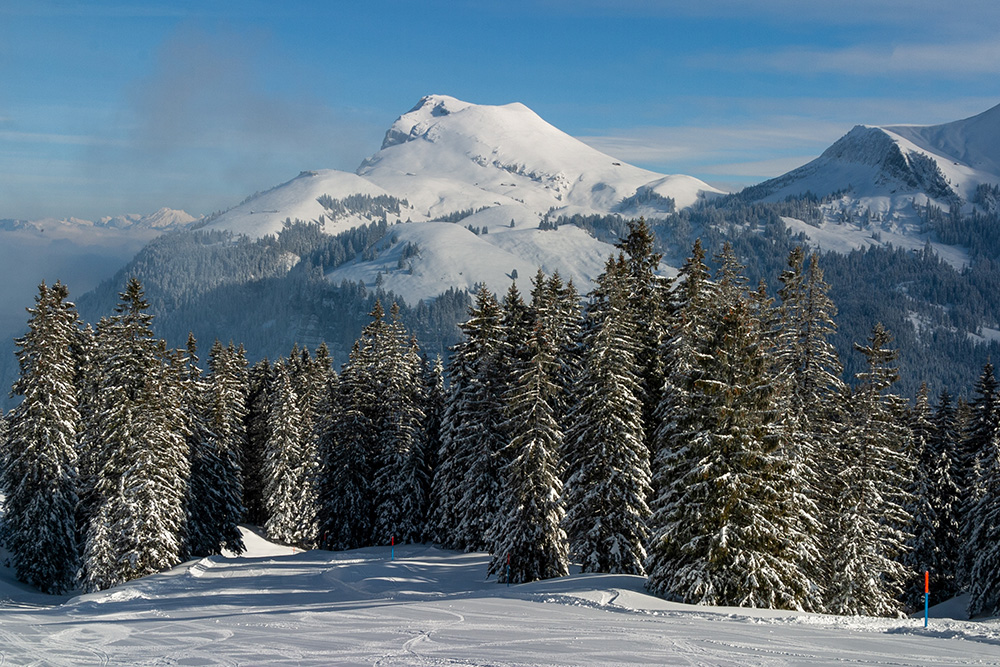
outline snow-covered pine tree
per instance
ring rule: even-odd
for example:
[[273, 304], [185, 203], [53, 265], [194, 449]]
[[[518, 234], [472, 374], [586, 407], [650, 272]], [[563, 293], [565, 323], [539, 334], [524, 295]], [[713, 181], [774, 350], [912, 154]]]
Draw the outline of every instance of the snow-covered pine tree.
[[502, 481], [501, 472], [504, 462], [502, 451], [508, 443], [504, 396], [509, 383], [508, 366], [510, 349], [505, 343], [505, 330], [502, 325], [502, 311], [494, 295], [483, 286], [478, 292], [471, 319], [461, 326], [468, 343], [460, 351], [467, 358], [453, 361], [469, 368], [472, 374], [465, 392], [452, 394], [454, 399], [461, 399], [454, 412], [450, 411], [445, 416], [456, 420], [459, 429], [449, 428], [448, 434], [456, 441], [445, 446], [458, 452], [457, 480], [459, 500], [454, 507], [457, 519], [454, 537], [455, 545], [469, 551], [489, 550], [491, 531], [497, 523], [501, 500]]
[[72, 349], [79, 328], [74, 305], [67, 301], [68, 291], [59, 281], [50, 288], [42, 282], [34, 308], [29, 308], [28, 332], [16, 340], [20, 374], [13, 388], [13, 394], [23, 396], [23, 400], [9, 415], [6, 437], [0, 432], [5, 462], [0, 471], [0, 482], [5, 496], [3, 530], [3, 540], [11, 554], [17, 578], [48, 593], [63, 593], [75, 587], [80, 558], [76, 529], [78, 469], [77, 436], [79, 427], [78, 392], [74, 382], [76, 363]]
[[[481, 285], [476, 296], [476, 303], [469, 310], [469, 320], [461, 325], [465, 335], [450, 351], [448, 366], [445, 372], [449, 380], [443, 407], [440, 426], [440, 445], [436, 453], [434, 474], [431, 480], [428, 537], [448, 548], [463, 549], [467, 547], [459, 529], [463, 519], [462, 500], [468, 485], [467, 474], [474, 449], [472, 442], [476, 438], [477, 418], [473, 409], [484, 389], [478, 377], [478, 368], [481, 362], [478, 350], [481, 344], [477, 333], [482, 314], [487, 313], [489, 323], [499, 306], [494, 295]], [[513, 293], [519, 306], [518, 312], [526, 309], [517, 291], [516, 284], [512, 283], [508, 296]], [[505, 334], [521, 330], [503, 325], [510, 311], [505, 310], [501, 331]], [[511, 359], [500, 357], [497, 361], [510, 363]], [[499, 376], [507, 377], [505, 366]], [[497, 329], [496, 325], [491, 323], [489, 329]], [[486, 390], [494, 390], [492, 383]], [[514, 349], [508, 342], [507, 350]]]
[[85, 584], [89, 590], [103, 589], [177, 565], [181, 560], [186, 539], [185, 497], [189, 473], [182, 383], [183, 365], [177, 356], [168, 355], [164, 343], [154, 339], [148, 306], [139, 280], [129, 279], [114, 316], [100, 323], [96, 337], [102, 361], [98, 376], [98, 403], [95, 418], [88, 426], [97, 429], [87, 441], [98, 449], [91, 454], [97, 463], [94, 512], [89, 524], [84, 552]]
[[989, 460], [1000, 444], [1000, 387], [996, 379], [992, 362], [987, 362], [975, 386], [976, 396], [969, 406], [969, 417], [964, 436], [957, 452], [958, 469], [960, 473], [959, 484], [962, 493], [960, 562], [959, 567], [959, 579], [962, 587], [968, 589], [972, 587], [971, 574], [977, 555], [975, 542], [972, 538], [972, 532], [978, 529], [973, 514], [986, 492], [984, 484], [985, 461]]
[[248, 385], [245, 356], [230, 343], [225, 349], [217, 339], [211, 349], [208, 362], [207, 393], [208, 422], [210, 430], [215, 437], [215, 449], [220, 465], [220, 476], [217, 489], [221, 501], [213, 518], [215, 538], [215, 552], [223, 548], [236, 554], [243, 553], [244, 547], [239, 525], [245, 511], [243, 504], [243, 452], [246, 448], [246, 425]]
[[299, 398], [294, 389], [286, 364], [278, 360], [273, 367], [274, 379], [269, 420], [270, 433], [265, 452], [265, 499], [268, 515], [264, 528], [268, 538], [289, 545], [310, 546], [316, 532], [316, 505], [311, 480], [314, 475], [315, 462], [308, 458], [301, 431], [302, 422]]
[[943, 572], [942, 561], [942, 551], [937, 542], [940, 519], [938, 513], [941, 506], [936, 481], [940, 475], [939, 469], [947, 466], [947, 460], [938, 455], [933, 446], [934, 428], [928, 396], [927, 384], [923, 384], [917, 394], [914, 406], [909, 412], [910, 445], [909, 454], [916, 464], [908, 493], [909, 504], [906, 509], [911, 518], [909, 529], [910, 535], [902, 563], [909, 569], [911, 576], [905, 583], [904, 606], [911, 611], [922, 606], [924, 599], [924, 579], [918, 575], [926, 571], [931, 573], [936, 585]]
[[836, 538], [829, 556], [832, 562], [832, 578], [828, 581], [826, 611], [834, 614], [894, 616], [901, 613], [900, 597], [907, 577], [914, 576], [900, 562], [909, 535], [902, 529], [909, 524], [910, 518], [906, 510], [909, 464], [906, 458], [908, 430], [903, 422], [904, 410], [902, 399], [886, 391], [898, 377], [894, 362], [897, 352], [888, 346], [893, 338], [881, 324], [876, 324], [866, 346], [855, 344], [856, 349], [866, 357], [866, 370], [858, 375], [859, 385], [851, 402], [850, 426], [842, 444], [841, 466], [834, 491], [834, 506], [838, 511], [831, 524]]
[[423, 536], [426, 502], [427, 472], [424, 459], [425, 438], [422, 427], [424, 421], [420, 358], [415, 340], [411, 339], [399, 319], [399, 307], [394, 303], [390, 312], [390, 321], [384, 337], [375, 341], [376, 372], [379, 401], [375, 413], [376, 468], [373, 483], [375, 499], [372, 544], [383, 544], [393, 539], [401, 543], [418, 542]]
[[78, 487], [79, 502], [77, 512], [77, 534], [82, 550], [91, 520], [99, 500], [96, 489], [103, 443], [101, 424], [100, 370], [109, 351], [100, 349], [96, 343], [96, 333], [94, 327], [87, 325], [81, 331], [81, 351], [76, 383], [78, 388], [80, 423], [78, 435]]
[[515, 281], [512, 281], [502, 303], [502, 313], [501, 322], [503, 345], [507, 351], [506, 359], [501, 361], [501, 367], [504, 379], [503, 383], [505, 387], [509, 385], [517, 372], [523, 368], [530, 358], [528, 350], [528, 341], [534, 322], [533, 313], [522, 297]]
[[330, 378], [333, 370], [328, 348], [324, 345], [320, 346], [315, 357], [304, 347], [299, 351], [297, 344], [289, 357], [288, 368], [294, 389], [300, 400], [301, 420], [300, 429], [307, 443], [314, 441], [318, 422], [321, 417], [321, 411], [328, 401]]
[[243, 483], [245, 515], [244, 520], [255, 525], [263, 525], [267, 517], [264, 499], [264, 453], [270, 434], [268, 421], [272, 375], [270, 362], [266, 358], [253, 365], [249, 373], [246, 426], [246, 439], [242, 457], [243, 465]]
[[987, 442], [977, 457], [981, 473], [977, 486], [979, 498], [968, 514], [968, 542], [966, 546], [970, 555], [971, 567], [969, 575], [969, 587], [970, 599], [968, 611], [971, 617], [1000, 615], [1000, 442], [993, 439]]
[[322, 430], [319, 451], [321, 466], [318, 503], [320, 540], [330, 548], [340, 550], [357, 548], [372, 544], [375, 525], [376, 489], [372, 486], [378, 465], [377, 410], [380, 399], [378, 382], [379, 348], [391, 337], [380, 301], [376, 302], [369, 316], [371, 320], [353, 346], [348, 362], [343, 366], [337, 385], [338, 397], [333, 403], [328, 422]]
[[463, 492], [468, 451], [465, 445], [471, 427], [468, 400], [476, 389], [473, 380], [474, 375], [470, 357], [464, 353], [469, 344], [468, 338], [453, 346], [447, 373], [449, 377], [449, 386], [444, 396], [440, 429], [440, 444], [436, 454], [436, 465], [430, 488], [430, 505], [427, 532], [430, 539], [448, 548], [460, 548], [458, 533], [459, 506]]
[[[802, 568], [801, 531], [803, 507], [790, 478], [794, 472], [783, 451], [788, 432], [781, 407], [787, 394], [784, 378], [773, 370], [765, 321], [770, 317], [760, 311], [764, 299], [746, 293], [742, 270], [727, 243], [722, 254], [714, 302], [704, 323], [706, 339], [694, 338], [687, 376], [677, 383], [685, 390], [682, 406], [689, 412], [676, 422], [684, 428], [661, 432], [673, 436], [661, 446], [663, 482], [652, 522], [654, 536], [647, 565], [649, 591], [691, 603], [799, 609], [805, 604], [811, 583]], [[686, 303], [678, 311], [684, 317]]]
[[640, 398], [643, 404], [644, 441], [648, 449], [652, 449], [657, 423], [655, 416], [660, 404], [666, 370], [664, 358], [661, 349], [669, 333], [668, 319], [671, 309], [669, 294], [671, 290], [671, 281], [658, 274], [662, 253], [654, 252], [655, 236], [644, 218], [628, 222], [628, 235], [616, 247], [625, 253], [628, 272], [630, 302], [629, 310], [638, 344], [636, 355], [642, 390]]
[[934, 469], [933, 492], [936, 504], [938, 522], [935, 541], [940, 553], [939, 569], [932, 583], [932, 600], [948, 600], [959, 592], [958, 573], [960, 558], [961, 518], [961, 490], [956, 479], [960, 473], [957, 467], [956, 451], [960, 444], [961, 427], [956, 408], [948, 391], [942, 391], [938, 398], [938, 404], [933, 417], [933, 431], [929, 446], [939, 463]]
[[656, 514], [661, 499], [668, 503], [661, 491], [673, 482], [672, 461], [675, 453], [683, 447], [690, 431], [699, 426], [693, 422], [695, 412], [693, 392], [701, 357], [706, 356], [713, 324], [711, 306], [716, 286], [711, 283], [704, 250], [699, 239], [693, 244], [692, 253], [678, 273], [676, 289], [672, 293], [671, 315], [668, 320], [668, 330], [661, 347], [665, 372], [663, 385], [660, 390], [660, 403], [653, 417], [656, 423], [655, 435], [650, 448], [653, 487], [651, 509]]
[[447, 394], [444, 381], [444, 364], [439, 354], [431, 363], [425, 357], [422, 362], [423, 402], [425, 443], [425, 465], [428, 473], [426, 492], [428, 506], [427, 513], [428, 521], [425, 525], [425, 536], [432, 532], [431, 511], [430, 506], [432, 495], [432, 481], [438, 469], [438, 457], [442, 442], [442, 424]]
[[588, 305], [582, 374], [571, 397], [575, 399], [562, 452], [566, 480], [564, 524], [572, 552], [580, 562], [584, 572], [605, 572], [643, 575], [648, 531], [650, 480], [649, 454], [643, 440], [641, 390], [634, 350], [636, 346], [629, 309], [625, 259], [611, 256]]
[[810, 257], [808, 269], [804, 268], [805, 252], [797, 246], [789, 255], [788, 268], [782, 273], [775, 350], [776, 365], [789, 379], [788, 417], [792, 435], [786, 442], [786, 455], [794, 469], [792, 480], [810, 510], [804, 513], [802, 551], [805, 557], [802, 566], [816, 585], [807, 607], [818, 610], [822, 608], [821, 583], [829, 579], [828, 562], [819, 554], [828, 552], [835, 533], [823, 521], [834, 515], [831, 482], [838, 469], [838, 454], [843, 412], [841, 401], [847, 390], [841, 378], [843, 367], [830, 340], [835, 332], [836, 306], [828, 295], [829, 285], [825, 282], [817, 253]]
[[561, 524], [565, 513], [561, 497], [562, 485], [559, 475], [558, 452], [561, 446], [562, 434], [555, 420], [550, 402], [557, 391], [553, 378], [558, 369], [552, 344], [547, 338], [544, 326], [539, 321], [529, 339], [530, 361], [519, 377], [508, 398], [509, 430], [511, 438], [507, 455], [510, 462], [502, 469], [501, 510], [495, 528], [491, 531], [494, 541], [489, 573], [497, 575], [498, 582], [520, 583], [568, 575], [568, 542]]
[[571, 404], [570, 394], [575, 386], [581, 371], [581, 324], [580, 297], [572, 281], [564, 284], [558, 272], [554, 272], [544, 284], [545, 300], [549, 313], [545, 325], [549, 331], [558, 366], [558, 370], [554, 379], [557, 387], [557, 392], [553, 400], [554, 417], [561, 426], [567, 423]]
[[223, 505], [224, 477], [218, 449], [219, 436], [212, 431], [208, 386], [198, 362], [195, 337], [189, 334], [185, 361], [183, 383], [190, 474], [187, 487], [187, 524], [185, 557], [213, 555], [219, 553], [220, 534], [216, 522]]

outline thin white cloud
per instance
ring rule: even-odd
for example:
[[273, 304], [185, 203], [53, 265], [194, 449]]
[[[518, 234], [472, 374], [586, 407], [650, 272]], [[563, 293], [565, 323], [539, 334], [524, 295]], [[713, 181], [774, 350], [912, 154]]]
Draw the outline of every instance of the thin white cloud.
[[78, 135], [51, 133], [23, 132], [19, 131], [0, 131], [0, 140], [8, 142], [25, 143], [48, 144], [75, 146], [123, 146], [124, 142], [110, 138], [90, 135]]
[[695, 54], [684, 59], [689, 66], [723, 70], [764, 71], [813, 74], [828, 73], [868, 76], [879, 76], [909, 73], [913, 74], [944, 75], [952, 77], [1000, 74], [1000, 39], [972, 43], [904, 44], [880, 46], [862, 46], [826, 49], [790, 48], [771, 51], [753, 50], [724, 54]]
[[708, 174], [727, 177], [742, 177], [754, 181], [758, 181], [779, 176], [799, 167], [815, 159], [816, 155], [801, 155], [765, 160], [716, 164], [701, 166], [699, 170], [699, 174]]
[[984, 35], [991, 34], [1000, 20], [1000, 4], [994, 0], [951, 0], [946, 8], [937, 0], [825, 0], [821, 2], [804, 2], [800, 0], [712, 0], [708, 2], [691, 2], [687, 0], [540, 0], [514, 4], [538, 5], [554, 12], [563, 12], [573, 15], [588, 15], [674, 17], [727, 20], [732, 19], [761, 20], [776, 24], [797, 25], [821, 23], [832, 26], [881, 26], [891, 29], [917, 29], [925, 33], [968, 35], [976, 31]]
[[[619, 130], [605, 136], [579, 136], [580, 140], [603, 152], [626, 161], [646, 166], [673, 167], [673, 170], [695, 169], [706, 171], [706, 167], [723, 163], [745, 162], [762, 165], [777, 159], [787, 159], [790, 152], [798, 159], [811, 150], [817, 154], [851, 128], [845, 124], [785, 118], [730, 125], [671, 127], [644, 127]], [[734, 173], [718, 171], [712, 167], [713, 173]]]

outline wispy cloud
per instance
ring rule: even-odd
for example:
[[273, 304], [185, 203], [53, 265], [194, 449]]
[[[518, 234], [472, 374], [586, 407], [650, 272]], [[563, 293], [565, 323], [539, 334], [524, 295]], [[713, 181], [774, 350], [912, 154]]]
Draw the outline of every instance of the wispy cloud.
[[[125, 145], [123, 141], [106, 137], [91, 135], [77, 135], [53, 133], [26, 132], [9, 130], [0, 130], [0, 141], [19, 143], [46, 144], [74, 146], [120, 146]], [[5, 119], [0, 118], [0, 123]]]
[[804, 2], [800, 0], [712, 0], [708, 2], [691, 2], [687, 0], [520, 0], [514, 4], [538, 5], [551, 11], [582, 15], [601, 14], [615, 16], [685, 17], [699, 19], [734, 19], [759, 20], [790, 25], [823, 23], [832, 26], [877, 25], [889, 27], [919, 29], [927, 33], [986, 34], [994, 33], [1000, 14], [1000, 4], [993, 0], [952, 0], [945, 9], [939, 0], [825, 0], [821, 2]]
[[318, 98], [309, 97], [308, 88], [300, 87], [293, 92], [270, 89], [266, 76], [272, 71], [266, 59], [273, 54], [265, 31], [217, 34], [183, 27], [162, 45], [154, 72], [135, 86], [131, 92], [133, 129], [130, 137], [136, 144], [161, 155], [184, 149], [241, 149], [252, 144], [266, 161], [269, 152], [316, 152], [317, 147], [325, 146], [333, 158], [356, 149], [358, 130], [352, 121]]
[[618, 130], [604, 136], [583, 136], [577, 137], [594, 148], [631, 163], [670, 172], [697, 170], [702, 173], [741, 175], [765, 178], [783, 173], [788, 165], [797, 166], [810, 159], [807, 151], [814, 149], [813, 158], [845, 132], [845, 125], [837, 123], [811, 122], [805, 119], [784, 118], [781, 122], [756, 121], [751, 123], [708, 126], [662, 127], [644, 127]]
[[934, 75], [946, 75], [950, 78], [1000, 73], [1000, 39], [970, 43], [906, 44], [819, 49], [802, 47], [780, 49], [774, 51], [748, 50], [725, 54], [695, 54], [684, 59], [689, 66], [723, 70], [742, 70], [813, 74], [828, 73], [868, 76], [882, 76], [906, 73]]
[[314, 83], [279, 54], [266, 30], [236, 32], [210, 31], [185, 25], [175, 30], [157, 50], [154, 67], [125, 91], [127, 103], [119, 113], [118, 122], [106, 128], [109, 141], [90, 144], [81, 165], [102, 165], [102, 172], [118, 177], [119, 189], [132, 191], [151, 203], [157, 200], [201, 214], [230, 204], [255, 191], [290, 178], [304, 168], [354, 169], [381, 139], [384, 128], [372, 126], [366, 118], [311, 93]]
[[692, 117], [713, 118], [707, 122], [667, 126], [650, 125], [613, 128], [602, 134], [576, 134], [577, 138], [605, 153], [636, 165], [666, 173], [687, 173], [718, 184], [721, 180], [739, 187], [780, 175], [813, 159], [855, 125], [934, 124], [953, 121], [983, 112], [998, 102], [992, 97], [971, 97], [914, 103], [910, 99], [888, 98], [829, 98], [809, 97], [790, 99], [758, 98], [691, 97], [674, 99], [675, 103], [694, 111]]

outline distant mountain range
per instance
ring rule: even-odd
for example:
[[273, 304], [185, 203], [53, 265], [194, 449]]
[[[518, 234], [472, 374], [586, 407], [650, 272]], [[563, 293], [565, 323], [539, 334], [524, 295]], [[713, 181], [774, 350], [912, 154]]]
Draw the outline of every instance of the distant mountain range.
[[[467, 103], [451, 97], [432, 94], [397, 119], [387, 131], [381, 149], [362, 163], [355, 173], [328, 170], [303, 172], [295, 179], [253, 197], [208, 222], [203, 229], [220, 230], [257, 237], [278, 232], [286, 220], [322, 221], [324, 232], [333, 234], [380, 219], [403, 224], [393, 229], [400, 242], [396, 252], [383, 253], [377, 260], [353, 263], [327, 273], [331, 281], [353, 280], [382, 287], [411, 302], [434, 297], [450, 287], [469, 289], [482, 282], [495, 291], [504, 291], [514, 274], [526, 280], [539, 268], [574, 279], [581, 288], [588, 288], [600, 272], [612, 248], [576, 228], [546, 230], [543, 222], [563, 216], [617, 214], [626, 217], [657, 217], [724, 193], [691, 176], [667, 176], [629, 165], [596, 150], [553, 127], [523, 105], [486, 106]], [[400, 267], [400, 255], [408, 243], [420, 249]]]
[[30, 231], [40, 234], [48, 232], [52, 236], [77, 240], [83, 245], [92, 238], [87, 234], [93, 229], [120, 230], [150, 230], [163, 231], [188, 227], [198, 219], [183, 211], [166, 208], [162, 208], [149, 215], [130, 214], [101, 218], [95, 221], [72, 217], [64, 219], [46, 218], [33, 220], [13, 219], [0, 219], [0, 231]]
[[[157, 289], [184, 284], [185, 298], [163, 299], [160, 313], [178, 312], [173, 325], [198, 328], [208, 306], [199, 301], [209, 291], [304, 273], [321, 276], [329, 285], [360, 284], [371, 294], [380, 289], [411, 305], [431, 302], [448, 290], [473, 290], [481, 282], [499, 294], [515, 279], [524, 293], [535, 271], [558, 272], [585, 293], [602, 270], [622, 221], [642, 216], [657, 222], [671, 274], [686, 255], [693, 237], [720, 226], [771, 235], [770, 228], [753, 229], [759, 215], [778, 217], [787, 229], [822, 250], [844, 253], [860, 248], [932, 249], [951, 266], [959, 269], [971, 263], [974, 249], [932, 222], [931, 209], [968, 215], [995, 212], [1000, 191], [1000, 106], [965, 120], [934, 126], [857, 126], [811, 162], [784, 175], [729, 196], [693, 177], [653, 173], [599, 152], [548, 124], [524, 105], [486, 106], [432, 94], [395, 120], [386, 133], [380, 150], [362, 162], [355, 173], [329, 170], [306, 171], [219, 214], [197, 220], [183, 212], [164, 209], [150, 216], [125, 216], [97, 221], [0, 221], [0, 239], [54, 239], [63, 249], [104, 250], [101, 269], [106, 278], [145, 242], [168, 230], [199, 230], [198, 252], [218, 254], [233, 244], [258, 244], [227, 263], [242, 268], [227, 277], [213, 274], [210, 281], [170, 254], [194, 253], [190, 242], [161, 243], [145, 251], [87, 301], [93, 309], [110, 308], [125, 273], [139, 273]], [[322, 239], [383, 222], [392, 231], [341, 242], [339, 259], [313, 245], [277, 243], [266, 253], [261, 249], [296, 220], [313, 224]], [[322, 337], [324, 318], [360, 316], [314, 310], [289, 317], [288, 327], [263, 354], [272, 354], [292, 336]], [[1000, 324], [981, 308], [975, 323], [940, 324], [940, 329], [988, 343]], [[211, 330], [208, 335], [267, 337], [250, 329], [276, 325], [274, 318], [252, 313]], [[912, 315], [899, 326], [927, 333], [926, 315]], [[272, 257], [248, 269], [248, 254]], [[208, 240], [206, 234], [226, 235], [228, 245]], [[69, 284], [77, 295], [94, 284]], [[229, 302], [252, 298], [226, 291]], [[912, 312], [932, 309], [924, 302]]]

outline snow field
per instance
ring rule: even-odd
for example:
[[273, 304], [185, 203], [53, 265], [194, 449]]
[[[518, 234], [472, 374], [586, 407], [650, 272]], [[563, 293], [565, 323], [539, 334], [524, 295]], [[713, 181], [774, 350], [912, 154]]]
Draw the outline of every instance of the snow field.
[[426, 545], [397, 545], [393, 561], [388, 546], [343, 552], [314, 551], [294, 553], [244, 528], [248, 551], [243, 557], [210, 557], [102, 592], [79, 596], [52, 607], [38, 606], [40, 595], [18, 601], [15, 586], [6, 586], [0, 612], [0, 664], [357, 665], [797, 665], [858, 664], [913, 665], [1000, 664], [1000, 623], [937, 619], [924, 631], [922, 619], [847, 618], [767, 610], [698, 607], [669, 602], [644, 593], [642, 576], [588, 574], [507, 587], [484, 579], [490, 556], [445, 551]]

